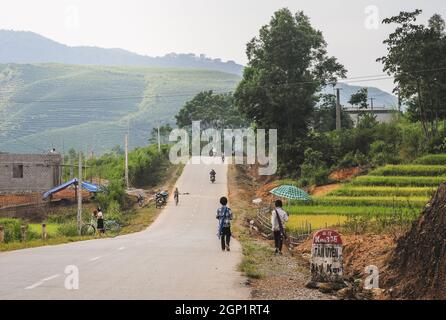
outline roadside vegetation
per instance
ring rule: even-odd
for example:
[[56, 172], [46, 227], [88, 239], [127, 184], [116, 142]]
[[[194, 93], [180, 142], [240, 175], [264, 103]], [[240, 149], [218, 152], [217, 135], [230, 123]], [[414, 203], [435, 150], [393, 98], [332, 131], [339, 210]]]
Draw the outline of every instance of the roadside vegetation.
[[[102, 182], [103, 191], [86, 199], [83, 205], [83, 211], [82, 222], [96, 224], [91, 213], [99, 207], [103, 210], [105, 221], [116, 221], [120, 227], [120, 231], [107, 230], [103, 237], [111, 237], [144, 230], [155, 220], [160, 210], [155, 208], [155, 204], [148, 202], [142, 209], [136, 204], [136, 200], [126, 193], [124, 185], [124, 155], [119, 152], [110, 152], [96, 159], [87, 160], [87, 171], [85, 175], [95, 182]], [[77, 226], [77, 205], [74, 203], [63, 206], [49, 207], [45, 209], [45, 218], [41, 221], [30, 221], [13, 218], [0, 218], [0, 225], [4, 226], [5, 234], [4, 243], [0, 243], [0, 251], [5, 251], [46, 245], [50, 245], [97, 238], [100, 235], [85, 235], [79, 236]], [[151, 191], [157, 190], [162, 188], [171, 189], [182, 171], [182, 166], [170, 164], [168, 160], [168, 145], [163, 145], [159, 153], [156, 145], [140, 148], [129, 153], [129, 177], [132, 185]], [[72, 157], [73, 161], [80, 156], [71, 150], [67, 157]], [[46, 226], [46, 239], [43, 241], [42, 228], [43, 222]]]

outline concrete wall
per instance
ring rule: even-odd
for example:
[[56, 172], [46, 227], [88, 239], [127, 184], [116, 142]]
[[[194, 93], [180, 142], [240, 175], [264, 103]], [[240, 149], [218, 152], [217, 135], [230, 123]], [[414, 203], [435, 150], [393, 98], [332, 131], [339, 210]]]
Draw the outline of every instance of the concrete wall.
[[[392, 121], [398, 114], [398, 112], [393, 110], [386, 110], [380, 109], [382, 110], [374, 110], [374, 115], [376, 116], [376, 120], [381, 123], [387, 123]], [[349, 110], [345, 111], [350, 115], [351, 118], [354, 123], [354, 126], [356, 126], [361, 115], [367, 112], [370, 112], [370, 110]]]
[[[61, 165], [62, 159], [60, 154], [28, 154], [0, 154], [0, 193], [38, 192], [46, 191], [57, 185], [60, 180]], [[14, 165], [23, 165], [23, 178], [13, 178], [13, 169]]]

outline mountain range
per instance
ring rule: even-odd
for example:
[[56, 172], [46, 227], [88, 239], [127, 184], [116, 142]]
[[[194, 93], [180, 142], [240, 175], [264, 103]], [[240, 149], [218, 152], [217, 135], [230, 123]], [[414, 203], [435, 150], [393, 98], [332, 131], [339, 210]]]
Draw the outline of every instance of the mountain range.
[[[226, 62], [192, 54], [170, 54], [163, 57], [147, 57], [120, 49], [106, 49], [94, 47], [69, 47], [31, 32], [0, 31], [0, 152], [45, 152], [54, 147], [59, 150], [79, 149], [87, 153], [102, 153], [118, 145], [122, 145], [125, 133], [130, 132], [130, 148], [147, 144], [152, 129], [160, 124], [175, 124], [175, 116], [183, 105], [201, 91], [228, 92], [234, 90], [240, 80], [243, 66], [231, 61]], [[369, 95], [374, 98], [375, 107], [391, 107], [396, 105], [396, 97], [376, 88], [369, 88]], [[341, 88], [341, 104], [346, 105], [350, 96], [361, 87], [339, 84]], [[333, 94], [333, 88], [326, 88], [324, 92]]]
[[59, 43], [35, 33], [26, 31], [20, 31], [0, 30], [0, 63], [54, 63], [88, 65], [125, 66], [152, 67], [176, 67], [178, 68], [187, 67], [219, 71], [242, 75], [243, 66], [232, 61], [223, 62], [221, 59], [214, 59], [207, 57], [203, 54], [197, 55], [190, 53], [171, 53], [161, 57], [152, 57], [141, 55], [122, 49], [109, 49], [87, 46], [78, 46], [72, 47]]

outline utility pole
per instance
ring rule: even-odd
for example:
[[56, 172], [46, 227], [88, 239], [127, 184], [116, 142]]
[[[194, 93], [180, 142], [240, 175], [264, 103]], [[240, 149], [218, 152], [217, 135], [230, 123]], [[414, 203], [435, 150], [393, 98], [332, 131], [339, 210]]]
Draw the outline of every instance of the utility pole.
[[336, 130], [341, 130], [341, 112], [340, 95], [340, 88], [336, 88], [336, 125]]
[[128, 134], [126, 134], [125, 137], [125, 179], [126, 189], [130, 188], [129, 187], [129, 180], [128, 163]]
[[400, 92], [398, 90], [398, 112], [400, 115], [401, 111], [402, 102], [401, 99]]
[[157, 134], [158, 146], [158, 150], [159, 154], [161, 152], [161, 148], [160, 135], [160, 127], [158, 123]]
[[372, 97], [370, 98], [371, 102], [371, 109], [373, 115], [374, 106], [374, 102], [373, 104], [374, 98]]
[[82, 154], [83, 153], [79, 152], [79, 175], [77, 189], [78, 210], [77, 213], [77, 224], [78, 234], [81, 235], [82, 221]]

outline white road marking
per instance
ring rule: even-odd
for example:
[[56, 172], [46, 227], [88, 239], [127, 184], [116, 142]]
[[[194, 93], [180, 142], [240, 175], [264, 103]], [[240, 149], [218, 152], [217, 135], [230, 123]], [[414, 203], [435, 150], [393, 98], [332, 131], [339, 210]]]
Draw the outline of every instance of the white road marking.
[[121, 247], [116, 250], [119, 250], [120, 251], [125, 249], [125, 247]]
[[33, 289], [43, 284], [44, 282], [49, 281], [56, 278], [60, 276], [59, 274], [54, 274], [56, 275], [53, 275], [49, 277], [43, 279], [36, 283], [25, 288], [27, 290]]
[[55, 275], [48, 277], [42, 280], [43, 281], [48, 281], [56, 278], [60, 276], [59, 274], [55, 274]]
[[43, 284], [43, 281], [40, 281], [32, 285], [25, 288], [27, 290], [33, 289]]
[[90, 261], [95, 261], [100, 259], [102, 257], [100, 256], [96, 256], [98, 257], [91, 258]]

